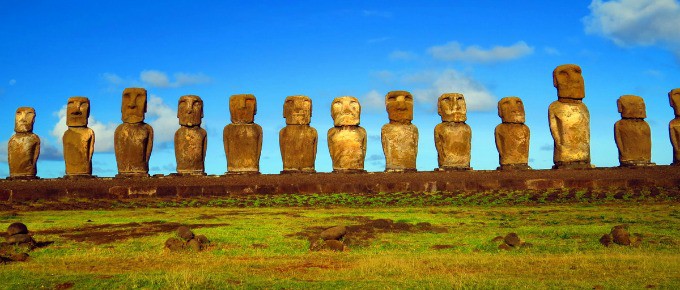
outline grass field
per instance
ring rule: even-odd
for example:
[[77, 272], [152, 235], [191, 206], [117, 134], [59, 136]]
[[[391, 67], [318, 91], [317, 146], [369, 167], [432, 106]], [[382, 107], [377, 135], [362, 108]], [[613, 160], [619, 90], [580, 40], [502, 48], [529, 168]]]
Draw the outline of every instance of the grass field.
[[[628, 202], [594, 204], [587, 203], [495, 206], [379, 206], [367, 208], [345, 207], [283, 207], [249, 208], [197, 206], [187, 207], [120, 208], [100, 210], [34, 211], [0, 212], [0, 229], [6, 229], [9, 224], [20, 221], [27, 225], [38, 242], [54, 242], [31, 252], [28, 262], [14, 262], [0, 265], [0, 289], [52, 288], [164, 288], [323, 288], [387, 289], [402, 288], [566, 288], [591, 289], [595, 287], [627, 289], [654, 288], [680, 289], [680, 205], [676, 202]], [[405, 226], [391, 229], [377, 229], [369, 235], [358, 236], [349, 242], [349, 252], [309, 252], [309, 242], [304, 236], [335, 225], [365, 225], [376, 219], [387, 219]], [[209, 248], [201, 252], [170, 252], [163, 248], [164, 241], [173, 235], [178, 224], [189, 225], [196, 234], [206, 235], [211, 241]], [[627, 224], [631, 233], [643, 240], [637, 247], [603, 246], [597, 240], [615, 225]], [[493, 238], [514, 232], [533, 246], [510, 251], [500, 250]], [[429, 228], [417, 227], [417, 223], [431, 223]]]

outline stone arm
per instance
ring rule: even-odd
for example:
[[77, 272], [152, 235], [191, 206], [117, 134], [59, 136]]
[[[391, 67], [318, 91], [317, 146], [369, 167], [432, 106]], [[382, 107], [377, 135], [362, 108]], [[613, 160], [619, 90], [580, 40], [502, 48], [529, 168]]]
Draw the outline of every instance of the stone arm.
[[223, 142], [225, 155], [227, 158], [228, 161], [229, 152], [228, 137], [229, 126], [231, 125], [226, 125], [223, 130]]
[[34, 153], [32, 157], [32, 164], [35, 166], [39, 157], [40, 151], [40, 138], [36, 135], [35, 134], [36, 142], [36, 147], [34, 151]]
[[562, 144], [561, 135], [561, 128], [559, 128], [559, 121], [555, 113], [554, 114], [555, 109], [553, 105], [554, 103], [549, 106], [548, 112], [549, 126], [551, 133], [552, 136], [556, 145], [558, 145]]
[[624, 147], [624, 144], [621, 138], [620, 129], [620, 124], [621, 120], [620, 120], [616, 122], [614, 126], [614, 132], [615, 142], [618, 148], [619, 152], [625, 151]]
[[285, 127], [281, 129], [279, 133], [279, 146], [282, 159], [282, 160], [287, 156], [286, 153], [286, 146], [284, 146], [285, 141], [284, 143], [283, 139], [284, 133], [286, 127]]
[[314, 134], [314, 137], [312, 146], [313, 146], [312, 150], [314, 158], [316, 159], [317, 150], [318, 144], [318, 134], [315, 128], [309, 127], [313, 130]]
[[92, 160], [93, 155], [95, 146], [95, 134], [93, 130], [89, 128], [90, 141], [89, 143], [88, 154], [89, 160]]
[[201, 128], [203, 131], [204, 135], [203, 139], [203, 143], [202, 158], [203, 162], [205, 162], [206, 155], [207, 149], [207, 132], [206, 130]]
[[[11, 136], [8, 142], [7, 148], [8, 148], [7, 156], [8, 166], [11, 164], [13, 164], [12, 161], [12, 155], [14, 155], [10, 153], [11, 148], [11, 144], [15, 136]], [[671, 137], [672, 135], [672, 128], [671, 130]]]
[[675, 149], [679, 148], [680, 144], [680, 137], [677, 131], [680, 129], [677, 124], [674, 123], [679, 122], [680, 122], [680, 119], [673, 119], [669, 124], [669, 134], [673, 149], [674, 148]]
[[502, 124], [500, 124], [496, 126], [494, 131], [495, 141], [496, 147], [499, 154], [499, 158], [500, 158], [501, 152], [505, 152], [503, 146], [503, 144], [500, 137], [499, 131]]
[[413, 143], [415, 146], [415, 155], [417, 156], [418, 151], [419, 133], [417, 126], [413, 125], [414, 134], [412, 135], [413, 137]]
[[389, 147], [387, 146], [388, 141], [385, 137], [386, 126], [390, 124], [387, 124], [383, 126], [381, 130], [381, 143], [383, 150], [384, 155], [385, 157], [386, 162], [389, 155], [389, 154], [387, 151]]
[[440, 130], [441, 131], [440, 127], [444, 125], [442, 123], [435, 125], [434, 134], [434, 139], [435, 145], [438, 155], [442, 153], [440, 152], [443, 152], [443, 146], [442, 148], [443, 139], [440, 133], [439, 135]]
[[145, 124], [145, 126], [148, 130], [149, 133], [147, 142], [146, 146], [145, 159], [146, 164], [148, 165], [152, 151], [153, 147], [154, 132], [152, 126], [148, 125], [150, 124]]
[[263, 131], [261, 126], [257, 124], [252, 124], [255, 126], [259, 136], [258, 140], [257, 149], [258, 154], [257, 155], [257, 165], [259, 168], [259, 163], [261, 155], [263, 138]]
[[367, 135], [366, 131], [363, 127], [359, 127], [359, 129], [362, 133], [362, 140], [363, 138], [362, 147], [362, 156], [365, 158], [367, 150]]

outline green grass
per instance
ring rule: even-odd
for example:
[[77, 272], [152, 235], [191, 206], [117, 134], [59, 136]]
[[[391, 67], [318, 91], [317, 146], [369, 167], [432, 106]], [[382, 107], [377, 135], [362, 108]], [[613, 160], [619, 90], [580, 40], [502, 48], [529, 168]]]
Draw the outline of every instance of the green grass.
[[[181, 288], [294, 288], [329, 289], [344, 288], [367, 289], [403, 288], [424, 289], [459, 288], [591, 288], [598, 285], [608, 288], [644, 288], [650, 285], [661, 288], [680, 289], [680, 208], [675, 202], [643, 203], [629, 201], [603, 204], [582, 204], [518, 206], [415, 206], [401, 207], [396, 204], [364, 208], [343, 206], [322, 208], [298, 207], [247, 208], [199, 206], [155, 208], [118, 208], [109, 210], [35, 211], [20, 212], [16, 215], [0, 211], [0, 230], [17, 221], [26, 223], [38, 241], [54, 241], [52, 245], [32, 251], [28, 262], [0, 265], [0, 289], [51, 288], [73, 284], [76, 289], [128, 288], [165, 289]], [[163, 249], [163, 242], [175, 233], [166, 232], [100, 244], [76, 241], [67, 235], [96, 225], [153, 222], [192, 224], [228, 224], [216, 227], [193, 227], [194, 233], [206, 235], [213, 243], [207, 251], [174, 253]], [[292, 235], [311, 227], [328, 227], [340, 224], [353, 225], [361, 223], [356, 217], [381, 218], [411, 223], [428, 222], [437, 227], [445, 228], [447, 232], [381, 232], [365, 246], [352, 246], [349, 252], [308, 252], [308, 240]], [[644, 236], [640, 247], [601, 246], [597, 240], [612, 227], [624, 223], [629, 224], [629, 231]], [[533, 247], [510, 251], [499, 250], [493, 238], [511, 232], [516, 233]], [[40, 234], [48, 230], [68, 230], [62, 234]], [[324, 197], [319, 195], [317, 201], [326, 198], [338, 201], [345, 196]], [[433, 245], [450, 245], [448, 249], [434, 250]], [[253, 244], [267, 245], [263, 249]], [[141, 230], [132, 226], [129, 231]]]

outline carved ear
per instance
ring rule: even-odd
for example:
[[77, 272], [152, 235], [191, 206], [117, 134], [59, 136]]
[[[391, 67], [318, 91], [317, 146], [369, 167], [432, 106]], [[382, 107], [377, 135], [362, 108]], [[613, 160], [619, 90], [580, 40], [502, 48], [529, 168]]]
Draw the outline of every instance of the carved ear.
[[617, 104], [618, 112], [621, 113], [622, 113], [623, 105], [620, 99], [617, 100]]

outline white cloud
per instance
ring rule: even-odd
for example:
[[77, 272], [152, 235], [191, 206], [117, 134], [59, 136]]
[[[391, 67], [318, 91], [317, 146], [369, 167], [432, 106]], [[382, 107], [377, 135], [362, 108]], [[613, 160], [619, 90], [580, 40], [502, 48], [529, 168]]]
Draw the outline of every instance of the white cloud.
[[377, 90], [372, 90], [366, 94], [362, 97], [361, 104], [363, 108], [372, 109], [384, 109], [385, 107], [385, 97], [382, 93], [381, 95]]
[[123, 84], [123, 79], [119, 76], [115, 74], [111, 73], [103, 73], [101, 76], [105, 81], [112, 85], [119, 85]]
[[420, 83], [425, 83], [427, 87], [413, 90], [414, 98], [419, 102], [431, 104], [435, 106], [440, 95], [444, 93], [462, 93], [465, 97], [468, 111], [480, 111], [489, 110], [495, 108], [497, 104], [497, 98], [482, 84], [470, 77], [452, 69], [449, 69], [441, 72], [427, 72], [406, 76], [405, 80], [409, 82]]
[[619, 46], [652, 45], [659, 43], [667, 47], [680, 57], [680, 2], [673, 0], [617, 0], [604, 2], [600, 0], [594, 0], [589, 6], [591, 14], [583, 18], [586, 33], [600, 35], [611, 40]]
[[389, 54], [389, 59], [394, 60], [412, 60], [416, 58], [417, 56], [416, 54], [408, 51], [407, 51], [396, 50]]
[[[94, 131], [95, 135], [95, 152], [114, 152], [114, 133], [118, 124], [112, 123], [103, 123], [96, 120], [91, 114], [88, 120], [88, 127]], [[59, 110], [60, 111], [53, 113], [59, 117], [58, 121], [54, 126], [50, 134], [51, 135], [58, 140], [62, 140], [63, 134], [68, 128], [66, 124], [66, 104]]]
[[140, 77], [141, 81], [147, 85], [151, 86], [164, 88], [168, 87], [175, 88], [190, 85], [205, 83], [209, 82], [211, 79], [207, 76], [201, 73], [197, 74], [192, 74], [179, 72], [174, 74], [175, 81], [171, 83], [170, 79], [166, 73], [161, 71], [155, 70], [145, 70], [140, 73]]
[[553, 47], [544, 47], [544, 52], [548, 55], [559, 55], [561, 54], [559, 50]]
[[524, 41], [520, 41], [510, 46], [495, 46], [489, 49], [485, 49], [479, 46], [475, 45], [464, 47], [459, 43], [454, 41], [440, 46], [434, 46], [429, 48], [428, 51], [434, 59], [449, 61], [461, 61], [481, 63], [489, 63], [513, 60], [533, 53], [534, 48], [527, 45]]
[[9, 82], [10, 87], [11, 86], [15, 85], [17, 81], [15, 79], [11, 79]]
[[177, 112], [170, 107], [159, 97], [152, 94], [148, 100], [147, 121], [154, 129], [154, 144], [159, 144], [165, 142], [174, 141], [174, 135], [177, 129], [179, 129], [179, 125], [177, 117]]

